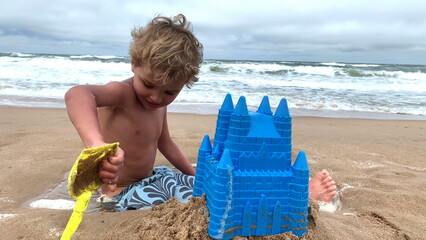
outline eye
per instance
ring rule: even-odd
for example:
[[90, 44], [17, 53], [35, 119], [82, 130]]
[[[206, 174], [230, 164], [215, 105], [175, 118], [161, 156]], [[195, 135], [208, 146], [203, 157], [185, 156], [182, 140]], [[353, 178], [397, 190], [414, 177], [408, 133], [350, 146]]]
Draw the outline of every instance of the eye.
[[165, 93], [168, 95], [172, 96], [176, 94], [176, 92], [172, 91], [166, 91]]
[[143, 85], [147, 88], [152, 88], [155, 87], [151, 84], [144, 81], [143, 80]]

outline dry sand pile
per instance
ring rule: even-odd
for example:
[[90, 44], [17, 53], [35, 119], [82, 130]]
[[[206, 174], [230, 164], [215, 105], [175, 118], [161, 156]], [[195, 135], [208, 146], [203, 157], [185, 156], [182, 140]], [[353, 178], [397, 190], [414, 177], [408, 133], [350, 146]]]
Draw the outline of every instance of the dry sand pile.
[[[110, 240], [123, 238], [128, 239], [138, 239], [151, 240], [160, 239], [165, 240], [186, 239], [190, 240], [201, 239], [212, 239], [207, 235], [208, 219], [208, 210], [206, 206], [204, 197], [194, 197], [187, 203], [182, 203], [174, 199], [169, 200], [167, 203], [159, 206], [154, 206], [144, 217], [136, 216], [116, 226], [105, 234], [100, 239]], [[289, 240], [298, 239], [319, 239], [315, 237], [317, 230], [316, 218], [317, 218], [318, 205], [310, 201], [309, 230], [307, 235], [300, 238], [290, 233], [286, 233], [266, 236], [252, 237], [234, 237], [234, 239], [263, 239], [272, 240], [285, 239]]]

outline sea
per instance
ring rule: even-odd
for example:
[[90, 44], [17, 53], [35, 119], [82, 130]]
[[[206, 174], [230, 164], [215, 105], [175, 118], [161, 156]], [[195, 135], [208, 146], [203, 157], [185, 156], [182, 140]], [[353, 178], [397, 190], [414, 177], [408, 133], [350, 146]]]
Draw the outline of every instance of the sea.
[[[235, 105], [240, 96], [245, 96], [249, 109], [255, 111], [264, 96], [268, 96], [273, 110], [277, 107], [282, 98], [286, 98], [292, 115], [297, 116], [344, 117], [357, 118], [402, 119], [415, 119], [426, 120], [426, 65], [385, 64], [333, 62], [271, 61], [213, 60], [205, 59], [202, 64], [198, 82], [190, 88], [184, 88], [175, 101], [170, 105], [169, 110], [175, 112], [205, 114], [216, 114], [227, 93], [231, 94]], [[112, 56], [10, 53], [0, 53], [0, 105], [26, 107], [64, 108], [64, 93], [73, 86], [83, 84], [105, 84], [112, 81], [121, 81], [132, 76], [129, 56]]]

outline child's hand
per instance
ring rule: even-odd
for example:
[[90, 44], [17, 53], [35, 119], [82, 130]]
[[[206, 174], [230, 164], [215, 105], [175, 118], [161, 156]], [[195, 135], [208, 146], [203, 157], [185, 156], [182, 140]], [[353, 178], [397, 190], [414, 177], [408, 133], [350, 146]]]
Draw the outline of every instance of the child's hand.
[[119, 147], [118, 147], [114, 156], [109, 156], [101, 161], [101, 168], [99, 172], [99, 177], [104, 184], [108, 184], [108, 187], [111, 192], [115, 191], [119, 173], [124, 161], [124, 151]]

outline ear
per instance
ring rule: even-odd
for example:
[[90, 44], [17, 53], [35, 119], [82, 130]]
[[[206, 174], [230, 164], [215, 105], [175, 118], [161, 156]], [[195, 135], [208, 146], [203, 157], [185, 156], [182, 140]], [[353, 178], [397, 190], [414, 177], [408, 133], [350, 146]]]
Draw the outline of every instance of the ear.
[[131, 69], [134, 74], [135, 71], [135, 64], [133, 60], [131, 63]]

